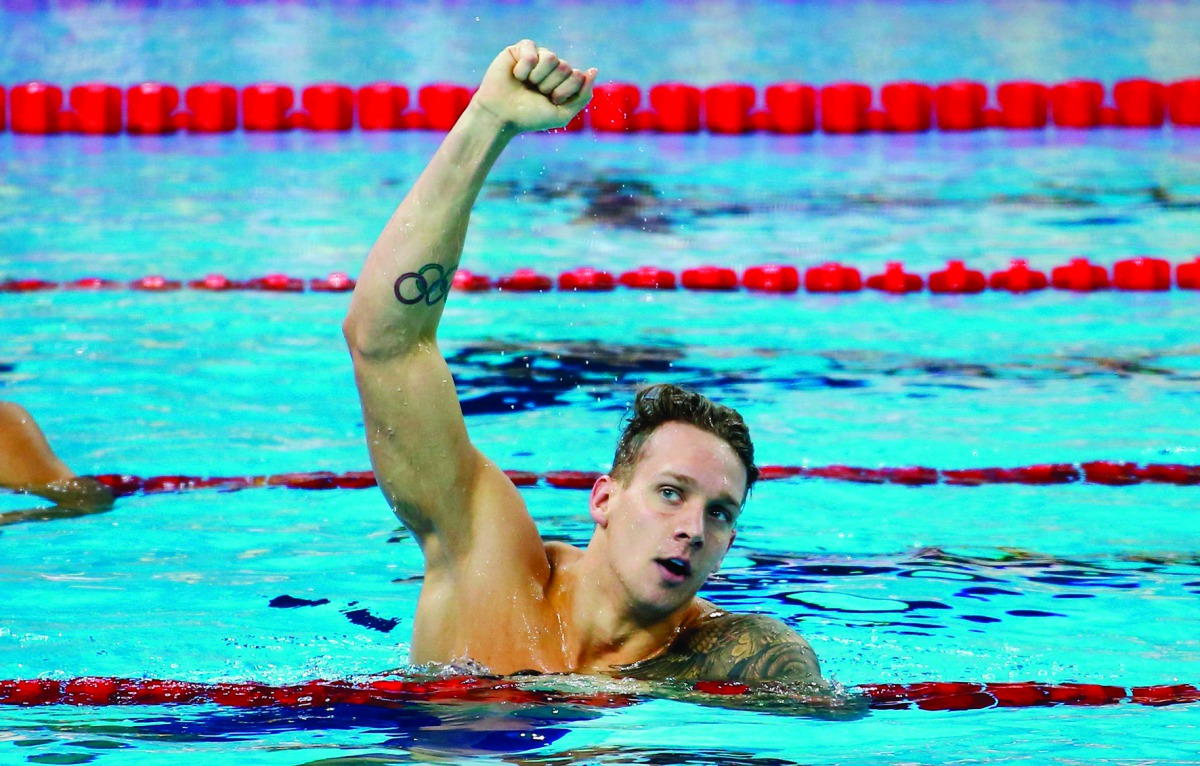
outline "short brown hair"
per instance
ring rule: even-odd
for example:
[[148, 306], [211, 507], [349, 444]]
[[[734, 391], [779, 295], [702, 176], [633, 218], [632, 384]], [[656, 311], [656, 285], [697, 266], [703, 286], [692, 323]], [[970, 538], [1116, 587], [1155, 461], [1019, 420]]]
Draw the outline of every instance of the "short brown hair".
[[627, 482], [636, 464], [640, 459], [645, 443], [657, 428], [668, 422], [681, 422], [691, 425], [714, 435], [726, 442], [739, 457], [746, 471], [746, 496], [758, 477], [759, 471], [754, 462], [754, 450], [748, 428], [740, 414], [735, 410], [717, 403], [696, 392], [670, 384], [657, 384], [640, 389], [636, 396], [617, 446], [610, 475], [623, 483]]

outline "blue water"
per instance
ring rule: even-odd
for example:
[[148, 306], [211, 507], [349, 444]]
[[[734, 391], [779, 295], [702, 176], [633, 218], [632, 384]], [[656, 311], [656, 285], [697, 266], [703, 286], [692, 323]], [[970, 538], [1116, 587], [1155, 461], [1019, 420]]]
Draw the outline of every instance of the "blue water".
[[[505, 468], [604, 470], [625, 404], [640, 381], [690, 384], [746, 412], [763, 463], [963, 467], [1096, 460], [1199, 463], [1200, 378], [1196, 293], [764, 297], [750, 294], [453, 295], [441, 339], [459, 384], [473, 438]], [[529, 136], [513, 145], [485, 189], [472, 221], [465, 266], [494, 275], [529, 265], [551, 274], [580, 265], [603, 267], [850, 263], [868, 272], [896, 259], [925, 274], [954, 257], [990, 272], [1017, 256], [1044, 270], [1084, 253], [1105, 266], [1137, 253], [1188, 261], [1200, 250], [1200, 134], [1168, 130], [791, 138]], [[1200, 539], [1194, 486], [908, 487], [795, 480], [758, 486], [733, 553], [704, 595], [725, 606], [781, 616], [812, 641], [827, 674], [846, 684], [932, 680], [1086, 682], [1126, 685], [1196, 682]], [[1194, 76], [1198, 6], [1183, 3], [727, 4], [633, 3], [606, 12], [585, 4], [230, 4], [5, 4], [0, 20], [0, 80], [284, 80], [471, 80], [498, 46], [524, 34], [558, 39], [616, 79], [770, 82], [794, 71], [810, 81], [1095, 76]], [[403, 664], [421, 569], [419, 552], [374, 490], [254, 490], [126, 497], [109, 513], [0, 527], [0, 677], [114, 675], [284, 683], [382, 672]], [[0, 709], [0, 763], [165, 762], [280, 763], [409, 761], [435, 751], [452, 761], [518, 759], [524, 763], [1184, 763], [1194, 759], [1199, 706], [1012, 709], [946, 714], [897, 709], [836, 723], [656, 699], [618, 710], [433, 705], [379, 718], [189, 709]], [[63, 458], [80, 473], [239, 475], [368, 467], [359, 411], [339, 326], [348, 296], [119, 292], [0, 295], [0, 398], [18, 400], [37, 416]], [[110, 277], [352, 273], [438, 141], [427, 134], [41, 139], [0, 134], [0, 277]], [[590, 532], [582, 493], [539, 486], [524, 493], [545, 536], [583, 544]], [[30, 499], [0, 493], [0, 514], [30, 507]], [[283, 594], [317, 604], [289, 609], [269, 605]]]

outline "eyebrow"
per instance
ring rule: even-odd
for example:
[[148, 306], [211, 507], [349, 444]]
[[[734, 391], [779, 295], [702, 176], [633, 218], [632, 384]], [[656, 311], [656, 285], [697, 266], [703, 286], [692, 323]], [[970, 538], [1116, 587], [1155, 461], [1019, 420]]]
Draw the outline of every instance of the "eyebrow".
[[[696, 480], [688, 475], [667, 471], [661, 475], [672, 480], [676, 483], [687, 486], [689, 488], [694, 489], [698, 487]], [[716, 498], [717, 502], [723, 505], [727, 505], [732, 511], [739, 512], [744, 505], [727, 493], [723, 493]]]

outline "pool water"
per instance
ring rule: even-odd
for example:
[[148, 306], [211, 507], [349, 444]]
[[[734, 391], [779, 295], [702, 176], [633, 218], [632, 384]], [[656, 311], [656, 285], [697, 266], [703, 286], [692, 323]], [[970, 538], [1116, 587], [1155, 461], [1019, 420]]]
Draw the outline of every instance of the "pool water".
[[[1172, 293], [780, 296], [674, 293], [452, 295], [440, 333], [475, 441], [505, 469], [605, 470], [625, 406], [640, 382], [671, 381], [693, 386], [744, 411], [763, 464], [976, 467], [1097, 460], [1199, 464], [1200, 386], [1197, 294]], [[608, 269], [839, 261], [872, 272], [895, 259], [924, 274], [955, 258], [990, 273], [1019, 256], [1044, 271], [1082, 253], [1104, 265], [1141, 253], [1181, 263], [1200, 251], [1200, 130], [897, 136], [526, 136], [509, 148], [476, 207], [463, 266], [495, 276], [528, 265], [551, 275], [583, 264]], [[1200, 539], [1195, 486], [878, 486], [795, 478], [757, 486], [734, 549], [703, 595], [728, 608], [776, 614], [811, 640], [826, 674], [846, 685], [933, 680], [1079, 682], [1130, 686], [1197, 682]], [[420, 553], [375, 490], [258, 489], [124, 497], [110, 513], [0, 526], [0, 678], [102, 675], [282, 684], [380, 673], [403, 664], [421, 572]], [[416, 705], [384, 713], [188, 708], [0, 708], [0, 763], [156, 763], [201, 757], [217, 763], [382, 763], [434, 758], [529, 763], [1194, 763], [1200, 705], [879, 711], [841, 722], [649, 697], [629, 706]], [[347, 295], [119, 291], [0, 294], [0, 398], [19, 401], [38, 417], [62, 457], [79, 473], [242, 475], [368, 468], [359, 406], [339, 329]], [[250, 277], [277, 271], [308, 277], [358, 269], [380, 227], [437, 145], [435, 134], [340, 135], [0, 138], [0, 277]], [[4, 8], [0, 29], [20, 31], [0, 80], [106, 78], [352, 80], [395, 77], [414, 85], [462, 71], [462, 82], [531, 15], [535, 35], [554, 36], [538, 5], [416, 4], [408, 14], [375, 3], [339, 10], [308, 3], [153, 7], [123, 4]], [[821, 29], [858, 55], [830, 59], [805, 35], [769, 49], [768, 61], [809, 68], [817, 82], [853, 76], [878, 84], [911, 68], [926, 79], [1195, 74], [1175, 44], [1200, 18], [1187, 4], [1111, 4], [1023, 3], [1004, 23], [1027, 31], [1015, 56], [980, 30], [999, 23], [991, 6], [963, 2], [934, 17], [930, 3], [787, 6], [784, 27]], [[567, 4], [563, 35], [581, 56], [601, 48], [621, 77], [647, 83], [673, 76], [704, 84], [740, 72], [759, 85], [773, 80], [772, 68], [744, 50], [701, 62], [695, 51], [722, 34], [731, 5], [630, 4], [631, 19], [659, 13], [663, 23], [605, 47], [589, 5]], [[522, 491], [545, 536], [583, 544], [590, 533], [584, 493], [541, 485]], [[397, 60], [384, 66], [381, 38], [403, 28], [445, 43], [409, 75]], [[772, 4], [740, 11], [748, 43], [772, 40]], [[939, 29], [964, 56], [940, 57], [914, 41]], [[639, 43], [670, 50], [638, 77], [629, 63]], [[0, 514], [13, 521], [33, 500], [0, 493]], [[690, 30], [678, 52], [660, 38], [686, 20]], [[68, 34], [78, 55], [49, 55]]]

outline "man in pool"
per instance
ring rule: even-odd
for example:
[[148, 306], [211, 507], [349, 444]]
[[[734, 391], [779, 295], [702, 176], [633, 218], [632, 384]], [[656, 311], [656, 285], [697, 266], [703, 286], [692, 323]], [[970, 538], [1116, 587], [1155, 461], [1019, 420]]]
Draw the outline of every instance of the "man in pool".
[[410, 660], [416, 664], [474, 662], [503, 675], [521, 671], [599, 673], [651, 679], [777, 681], [824, 687], [814, 653], [806, 641], [781, 622], [767, 616], [729, 614], [695, 595], [731, 547], [746, 497], [757, 476], [748, 429], [737, 412], [675, 386], [656, 386], [639, 392], [610, 473], [596, 480], [589, 499], [594, 532], [586, 549], [542, 540], [519, 492], [503, 472], [470, 442], [450, 371], [436, 344], [436, 331], [462, 251], [471, 208], [493, 164], [511, 139], [521, 133], [563, 126], [589, 102], [597, 72], [578, 70], [526, 39], [503, 50], [490, 65], [475, 96], [384, 229], [365, 262], [343, 329], [352, 355], [373, 468], [385, 497], [423, 550], [425, 574], [414, 621]]

